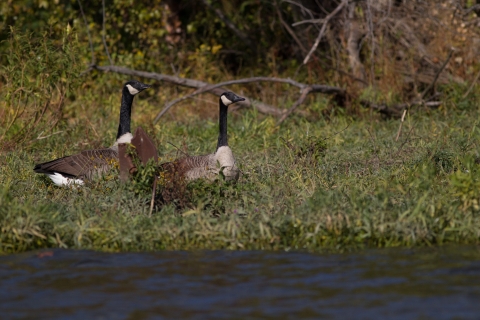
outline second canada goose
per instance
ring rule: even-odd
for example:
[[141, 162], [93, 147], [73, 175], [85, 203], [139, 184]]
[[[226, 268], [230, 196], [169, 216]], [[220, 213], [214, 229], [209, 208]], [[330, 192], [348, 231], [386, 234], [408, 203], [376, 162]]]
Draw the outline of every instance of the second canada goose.
[[178, 159], [173, 162], [165, 163], [160, 166], [162, 170], [170, 173], [174, 173], [180, 177], [188, 181], [203, 178], [211, 181], [216, 179], [221, 170], [226, 180], [237, 180], [239, 176], [239, 170], [236, 165], [234, 156], [232, 151], [228, 145], [227, 126], [227, 121], [228, 105], [245, 100], [244, 98], [238, 96], [232, 92], [225, 92], [220, 96], [219, 103], [219, 133], [217, 147], [215, 153], [198, 156], [190, 156]]
[[113, 167], [118, 161], [118, 143], [130, 143], [133, 137], [131, 133], [130, 125], [131, 121], [131, 112], [134, 96], [140, 92], [150, 87], [150, 85], [144, 84], [138, 81], [132, 80], [125, 83], [123, 87], [121, 101], [119, 125], [115, 143], [110, 147], [83, 151], [77, 154], [60, 158], [47, 162], [35, 165], [34, 172], [45, 174], [58, 186], [64, 186], [74, 184], [83, 184], [85, 180], [90, 180], [105, 173]]

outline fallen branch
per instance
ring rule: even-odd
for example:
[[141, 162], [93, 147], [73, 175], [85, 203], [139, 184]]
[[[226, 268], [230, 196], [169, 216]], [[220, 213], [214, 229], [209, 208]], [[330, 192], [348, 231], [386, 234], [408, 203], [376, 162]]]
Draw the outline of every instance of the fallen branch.
[[[329, 94], [336, 94], [345, 95], [345, 90], [341, 88], [323, 85], [309, 85], [287, 78], [259, 77], [253, 77], [251, 78], [247, 78], [227, 81], [202, 87], [190, 94], [176, 99], [166, 104], [162, 111], [157, 115], [154, 121], [155, 124], [173, 105], [200, 94], [214, 90], [224, 86], [235, 84], [241, 84], [255, 82], [270, 82], [285, 83], [300, 88], [302, 91], [302, 96], [288, 111], [276, 109], [282, 113], [277, 116], [281, 116], [279, 123], [283, 122], [295, 109], [300, 104], [304, 101], [307, 95], [312, 92], [319, 92]], [[223, 88], [222, 93], [225, 91]]]
[[163, 81], [186, 87], [197, 88], [197, 90], [190, 94], [174, 100], [166, 104], [163, 110], [154, 118], [154, 124], [174, 105], [177, 103], [193, 97], [202, 93], [208, 92], [219, 96], [227, 90], [221, 87], [234, 84], [242, 84], [256, 82], [270, 82], [283, 83], [298, 87], [302, 90], [302, 93], [306, 92], [305, 97], [297, 102], [288, 110], [283, 110], [256, 100], [246, 97], [246, 101], [238, 103], [242, 106], [254, 107], [262, 113], [276, 116], [281, 118], [279, 123], [283, 122], [305, 99], [306, 95], [316, 92], [327, 94], [346, 95], [346, 90], [339, 87], [315, 84], [311, 85], [298, 82], [289, 78], [257, 77], [247, 78], [227, 81], [215, 84], [211, 84], [202, 81], [151, 72], [141, 71], [113, 65], [107, 66], [102, 66], [92, 65], [84, 73], [88, 72], [93, 69], [105, 72], [113, 72], [133, 76], [153, 79], [159, 81]]
[[[301, 94], [298, 100], [287, 110], [278, 108], [250, 98], [246, 97], [246, 101], [238, 103], [245, 107], [254, 107], [260, 112], [266, 114], [275, 116], [280, 118], [277, 124], [280, 124], [298, 108], [310, 93], [316, 93], [333, 94], [340, 98], [347, 95], [346, 90], [342, 88], [333, 86], [315, 84], [311, 85], [299, 82], [289, 78], [257, 77], [247, 78], [227, 81], [215, 84], [210, 84], [206, 82], [193, 79], [179, 77], [151, 72], [141, 71], [113, 65], [109, 66], [102, 66], [92, 65], [86, 72], [93, 69], [105, 72], [113, 72], [138, 77], [153, 79], [159, 81], [163, 81], [178, 85], [197, 89], [192, 93], [176, 99], [166, 104], [162, 111], [158, 113], [154, 120], [154, 124], [174, 105], [180, 102], [191, 98], [197, 95], [207, 92], [220, 96], [223, 92], [227, 91], [224, 86], [235, 84], [243, 84], [255, 82], [271, 82], [288, 84], [297, 87], [301, 90]], [[376, 104], [370, 101], [364, 100], [360, 100], [360, 104], [373, 109], [389, 117], [401, 118], [404, 109], [417, 105], [424, 105], [430, 107], [437, 107], [441, 105], [441, 101], [431, 101], [439, 96], [437, 94], [426, 100], [416, 100], [409, 103], [402, 103], [390, 106], [386, 104]]]
[[389, 106], [386, 104], [376, 104], [370, 101], [364, 100], [360, 100], [360, 104], [365, 107], [367, 107], [377, 111], [382, 114], [386, 115], [388, 117], [396, 118], [400, 118], [403, 114], [404, 110], [411, 107], [419, 105], [422, 105], [433, 108], [438, 107], [443, 103], [440, 101], [429, 101], [419, 100], [413, 101], [409, 103], [402, 103]]
[[[418, 98], [408, 103], [402, 103], [390, 106], [383, 104], [375, 104], [369, 101], [363, 100], [359, 101], [361, 105], [371, 108], [389, 117], [402, 118], [402, 123], [405, 115], [405, 110], [413, 106], [418, 105], [423, 105], [429, 107], [438, 107], [443, 103], [440, 101], [433, 101], [441, 94], [435, 93], [427, 99], [424, 99], [427, 93], [434, 88], [439, 76], [445, 68], [451, 58], [454, 51], [455, 51], [452, 47], [446, 59], [438, 71], [437, 71], [433, 80], [425, 90], [420, 94], [420, 98]], [[396, 139], [398, 141], [398, 134]]]
[[[209, 83], [197, 80], [167, 75], [151, 72], [141, 71], [112, 65], [108, 66], [100, 66], [94, 65], [82, 73], [82, 75], [94, 69], [105, 72], [110, 72], [151, 79], [168, 82], [177, 85], [193, 88], [202, 88], [210, 85]], [[237, 103], [245, 107], [252, 106], [262, 113], [279, 117], [283, 114], [283, 111], [275, 107], [256, 100], [245, 97], [246, 101]], [[219, 96], [227, 90], [221, 88], [217, 88], [209, 91], [211, 93]]]

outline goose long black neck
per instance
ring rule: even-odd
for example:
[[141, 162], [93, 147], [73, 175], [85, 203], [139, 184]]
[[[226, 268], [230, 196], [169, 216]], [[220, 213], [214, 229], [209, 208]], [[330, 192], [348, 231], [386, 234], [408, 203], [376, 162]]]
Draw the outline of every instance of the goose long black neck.
[[120, 112], [119, 126], [118, 128], [117, 139], [126, 133], [130, 133], [131, 131], [130, 125], [131, 121], [131, 110], [133, 102], [134, 96], [130, 94], [130, 93], [125, 85], [122, 92], [122, 96]]
[[219, 134], [217, 146], [217, 151], [220, 147], [224, 146], [228, 146], [227, 127], [227, 120], [228, 106], [226, 106], [223, 102], [221, 98], [220, 99], [220, 104], [219, 102], [220, 107], [219, 116]]

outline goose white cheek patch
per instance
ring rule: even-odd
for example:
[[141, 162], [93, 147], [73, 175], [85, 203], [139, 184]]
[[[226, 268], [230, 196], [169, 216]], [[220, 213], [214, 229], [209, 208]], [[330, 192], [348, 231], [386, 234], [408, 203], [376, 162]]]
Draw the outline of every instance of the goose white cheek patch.
[[223, 103], [227, 106], [231, 104], [233, 102], [230, 100], [225, 96], [221, 96], [221, 99]]
[[140, 92], [139, 91], [139, 90], [136, 89], [132, 86], [128, 84], [126, 86], [130, 93], [130, 94], [135, 95]]

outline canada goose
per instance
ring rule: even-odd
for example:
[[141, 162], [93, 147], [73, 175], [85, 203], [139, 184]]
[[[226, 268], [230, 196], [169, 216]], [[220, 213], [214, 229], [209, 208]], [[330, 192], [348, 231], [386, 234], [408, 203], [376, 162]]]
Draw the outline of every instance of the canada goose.
[[228, 107], [230, 104], [246, 100], [238, 96], [232, 92], [225, 92], [220, 96], [219, 103], [219, 133], [217, 147], [215, 153], [198, 156], [190, 156], [178, 159], [173, 162], [165, 163], [161, 165], [161, 169], [167, 172], [176, 174], [178, 178], [183, 178], [188, 181], [203, 178], [213, 181], [221, 170], [226, 180], [237, 180], [239, 176], [239, 170], [235, 163], [235, 159], [233, 155], [232, 151], [228, 145], [227, 128], [227, 117]]
[[115, 143], [110, 147], [83, 151], [77, 154], [60, 158], [47, 162], [35, 165], [34, 170], [37, 173], [42, 173], [47, 175], [53, 182], [56, 186], [64, 186], [72, 184], [83, 184], [85, 180], [90, 180], [97, 176], [104, 174], [118, 162], [118, 143], [130, 143], [133, 137], [130, 131], [131, 111], [134, 96], [140, 92], [150, 87], [150, 85], [144, 84], [138, 81], [132, 80], [127, 82], [123, 86], [118, 130]]

